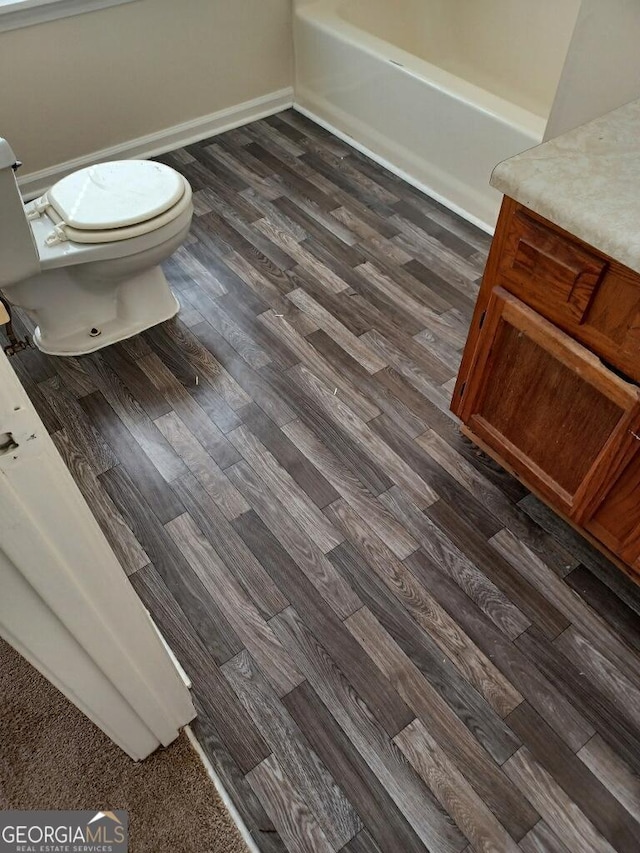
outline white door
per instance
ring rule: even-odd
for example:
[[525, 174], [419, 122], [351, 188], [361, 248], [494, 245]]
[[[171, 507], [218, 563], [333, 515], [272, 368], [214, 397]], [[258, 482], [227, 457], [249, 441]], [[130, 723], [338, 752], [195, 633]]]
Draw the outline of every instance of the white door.
[[169, 744], [195, 715], [190, 695], [139, 600], [44, 427], [4, 353], [0, 349], [0, 634], [136, 761], [143, 758], [160, 746]]

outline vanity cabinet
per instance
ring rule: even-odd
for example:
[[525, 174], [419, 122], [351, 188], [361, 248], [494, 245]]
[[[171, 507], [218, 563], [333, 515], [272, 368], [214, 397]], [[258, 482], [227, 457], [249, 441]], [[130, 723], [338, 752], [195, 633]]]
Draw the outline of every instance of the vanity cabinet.
[[462, 422], [464, 432], [640, 581], [640, 385], [640, 277], [512, 201], [505, 199], [483, 280], [451, 406]]
[[585, 528], [612, 552], [617, 555], [640, 576], [640, 499], [638, 487], [640, 483], [640, 445], [634, 445], [633, 449], [623, 461], [623, 468], [603, 497], [597, 501], [585, 522]]

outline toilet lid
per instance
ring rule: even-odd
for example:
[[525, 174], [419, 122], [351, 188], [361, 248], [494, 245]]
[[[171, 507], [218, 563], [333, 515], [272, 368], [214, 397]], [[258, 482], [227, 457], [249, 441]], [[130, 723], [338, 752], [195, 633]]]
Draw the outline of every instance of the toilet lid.
[[177, 204], [185, 192], [185, 182], [181, 175], [166, 165], [152, 161], [126, 160], [99, 164], [79, 170], [57, 182], [47, 191], [47, 200], [53, 209], [67, 226], [82, 231], [103, 231], [139, 224], [159, 216]]

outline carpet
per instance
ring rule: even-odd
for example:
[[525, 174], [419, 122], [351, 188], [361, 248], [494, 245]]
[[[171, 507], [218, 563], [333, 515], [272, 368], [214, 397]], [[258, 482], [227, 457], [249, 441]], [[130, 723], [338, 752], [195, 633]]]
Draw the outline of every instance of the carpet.
[[247, 853], [247, 848], [198, 756], [184, 732], [169, 748], [159, 750], [142, 763], [134, 763], [56, 689], [7, 644], [0, 640], [0, 809], [76, 809], [107, 810], [126, 809], [129, 813], [131, 853]]

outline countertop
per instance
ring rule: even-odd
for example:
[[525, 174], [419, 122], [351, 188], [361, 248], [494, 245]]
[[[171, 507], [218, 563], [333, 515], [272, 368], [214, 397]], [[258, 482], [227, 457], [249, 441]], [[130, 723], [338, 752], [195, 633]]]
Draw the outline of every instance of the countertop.
[[494, 171], [490, 182], [493, 187], [626, 266], [640, 273], [640, 100], [630, 103], [578, 128], [500, 163]]

